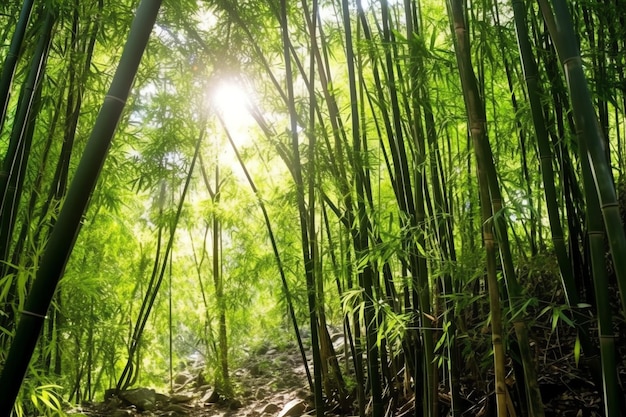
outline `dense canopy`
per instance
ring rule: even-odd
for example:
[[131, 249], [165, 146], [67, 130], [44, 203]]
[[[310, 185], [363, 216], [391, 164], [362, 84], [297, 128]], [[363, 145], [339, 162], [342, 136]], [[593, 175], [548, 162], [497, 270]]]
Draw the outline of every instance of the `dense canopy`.
[[[202, 357], [206, 379], [226, 398], [242, 394], [233, 371], [254, 347], [270, 341], [301, 350], [315, 414], [460, 416], [555, 415], [552, 389], [579, 399], [589, 391], [599, 400], [562, 411], [560, 415], [625, 415], [626, 335], [626, 239], [624, 229], [626, 149], [626, 0], [494, 0], [437, 2], [429, 0], [214, 0], [25, 1], [0, 4], [0, 416], [62, 415], [73, 404], [101, 400], [106, 390], [116, 393], [142, 385], [172, 390], [173, 374], [193, 357]], [[342, 333], [343, 346], [338, 350], [334, 333]]]

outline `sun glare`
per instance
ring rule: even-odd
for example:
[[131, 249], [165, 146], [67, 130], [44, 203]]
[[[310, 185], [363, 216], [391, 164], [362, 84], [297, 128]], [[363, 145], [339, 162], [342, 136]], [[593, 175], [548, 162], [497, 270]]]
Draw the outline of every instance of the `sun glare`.
[[[252, 93], [247, 92], [242, 84], [231, 80], [222, 79], [218, 83], [214, 84], [209, 93], [211, 111], [216, 115], [220, 117], [223, 123], [239, 152], [250, 143], [255, 121], [249, 109], [253, 101], [253, 97]], [[225, 164], [230, 165], [236, 176], [244, 178], [230, 145], [222, 146], [219, 152], [219, 159]]]
[[231, 81], [222, 81], [216, 87], [211, 98], [212, 104], [215, 110], [219, 112], [222, 117], [227, 121], [240, 119], [245, 115], [249, 115], [248, 107], [250, 103], [248, 95], [241, 86], [238, 85]]

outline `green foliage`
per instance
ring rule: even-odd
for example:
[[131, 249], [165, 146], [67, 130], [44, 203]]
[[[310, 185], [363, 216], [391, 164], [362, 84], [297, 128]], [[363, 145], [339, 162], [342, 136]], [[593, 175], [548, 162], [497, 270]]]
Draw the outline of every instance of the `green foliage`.
[[[231, 369], [247, 359], [244, 351], [268, 342], [283, 348], [293, 345], [290, 312], [258, 200], [263, 201], [273, 228], [298, 327], [305, 328], [311, 314], [302, 246], [313, 248], [314, 290], [320, 313], [333, 325], [347, 323], [365, 347], [369, 329], [376, 329], [371, 347], [391, 357], [390, 364], [402, 368], [408, 355], [431, 344], [440, 376], [450, 367], [484, 387], [493, 367], [492, 324], [481, 227], [494, 227], [499, 246], [507, 234], [521, 293], [508, 300], [509, 280], [503, 258], [495, 260], [503, 312], [504, 346], [508, 346], [513, 323], [526, 323], [533, 330], [548, 321], [549, 336], [578, 325], [562, 263], [556, 259], [560, 247], [583, 283], [589, 270], [585, 201], [579, 188], [581, 159], [564, 82], [536, 6], [528, 7], [529, 50], [538, 67], [532, 78], [519, 60], [511, 6], [497, 1], [466, 3], [469, 48], [485, 119], [480, 121], [493, 152], [494, 178], [502, 189], [502, 199], [489, 219], [480, 218], [477, 165], [469, 138], [476, 125], [468, 125], [452, 34], [443, 3], [425, 2], [348, 4], [353, 49], [349, 57], [344, 17], [339, 2], [321, 2], [314, 45], [304, 2], [287, 2], [291, 73], [286, 75], [277, 2], [165, 2], [126, 109], [48, 317], [31, 376], [25, 384], [16, 415], [55, 415], [63, 401], [93, 400], [115, 383], [128, 358], [129, 330], [137, 318], [155, 265], [163, 265], [164, 246], [198, 135], [206, 135], [177, 232], [171, 262], [134, 362], [142, 366], [136, 384], [165, 387], [168, 367], [199, 353], [206, 361], [208, 376], [220, 383], [220, 315], [225, 315]], [[63, 202], [66, 185], [54, 177], [60, 166], [71, 180], [118, 61], [137, 1], [100, 2], [46, 1], [58, 14], [34, 128], [34, 138], [7, 258], [0, 265], [0, 358], [4, 359], [50, 232]], [[597, 105], [612, 164], [624, 172], [623, 99], [624, 63], [618, 52], [624, 34], [623, 11], [582, 2], [571, 5], [594, 101]], [[4, 157], [42, 19], [36, 9], [19, 57], [0, 139], [0, 154]], [[249, 94], [248, 103], [236, 103], [230, 116], [211, 95], [225, 83], [241, 85]], [[0, 5], [0, 45], [8, 45], [19, 13], [16, 1]], [[370, 375], [351, 366], [343, 377], [348, 392], [357, 393]], [[296, 167], [303, 173], [305, 225], [316, 225], [304, 241], [298, 204], [303, 195], [293, 179]], [[425, 376], [416, 374], [389, 384], [389, 397], [400, 398], [397, 384], [429, 386]], [[253, 193], [226, 138], [227, 128], [258, 190]], [[213, 220], [220, 224], [219, 286], [213, 268]], [[299, 131], [298, 160], [290, 141], [288, 110], [292, 104]], [[538, 112], [544, 115], [545, 141], [539, 145], [530, 126]], [[527, 79], [536, 79], [539, 109], [527, 103]], [[580, 337], [571, 348], [576, 364], [590, 354]], [[550, 196], [538, 165], [554, 169]], [[76, 137], [67, 160], [61, 152], [72, 130]], [[293, 104], [285, 101], [287, 79], [295, 84]], [[347, 68], [353, 64], [355, 83], [352, 97]], [[260, 363], [260, 373], [269, 372], [274, 363]], [[595, 305], [594, 300], [580, 299], [577, 307]], [[0, 63], [6, 60], [8, 48], [0, 48]], [[361, 281], [371, 271], [372, 283]], [[168, 352], [170, 331], [174, 348]], [[73, 112], [79, 116], [73, 129]]]
[[53, 384], [41, 384], [42, 379], [40, 375], [33, 378], [27, 378], [24, 383], [18, 400], [14, 408], [12, 417], [27, 417], [31, 416], [46, 417], [63, 417], [67, 415], [63, 411], [63, 401], [61, 397], [58, 393], [63, 387]]

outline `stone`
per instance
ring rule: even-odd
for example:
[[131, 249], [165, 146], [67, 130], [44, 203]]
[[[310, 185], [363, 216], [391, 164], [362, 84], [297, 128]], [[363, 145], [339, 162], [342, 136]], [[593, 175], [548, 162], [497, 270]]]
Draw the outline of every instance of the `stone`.
[[155, 402], [158, 404], [165, 404], [170, 402], [170, 397], [164, 394], [158, 393], [159, 392], [155, 393]]
[[301, 399], [308, 399], [310, 396], [311, 398], [311, 392], [307, 389], [301, 388], [296, 391], [296, 396]]
[[176, 416], [185, 416], [189, 414], [189, 410], [185, 407], [181, 405], [177, 404], [171, 404], [164, 408], [164, 411], [166, 411]]
[[170, 401], [173, 403], [187, 403], [192, 401], [193, 400], [193, 396], [185, 394], [174, 394], [170, 397]]
[[280, 409], [281, 408], [277, 405], [273, 403], [269, 403], [261, 410], [261, 414], [273, 414], [277, 413]]
[[154, 389], [142, 388], [135, 389], [123, 391], [119, 392], [119, 397], [128, 403], [135, 406], [138, 410], [143, 411], [150, 411], [154, 409], [156, 404], [156, 394]]
[[242, 402], [237, 399], [233, 399], [229, 402], [228, 406], [230, 410], [236, 410], [242, 408], [243, 405]]
[[219, 393], [217, 389], [209, 389], [201, 399], [200, 402], [203, 403], [210, 403], [210, 404], [219, 402], [220, 398], [220, 397]]
[[341, 336], [332, 342], [333, 348], [336, 351], [341, 349], [342, 350], [344, 349], [345, 343], [345, 339]]
[[211, 389], [211, 386], [208, 384], [204, 384], [200, 386], [198, 386], [197, 391], [205, 392]]
[[175, 385], [183, 386], [187, 384], [193, 380], [194, 376], [190, 373], [185, 371], [185, 372], [178, 373], [174, 378], [174, 381], [173, 381]]
[[306, 409], [305, 402], [299, 399], [294, 399], [286, 404], [278, 415], [278, 417], [291, 417], [300, 416]]
[[268, 390], [264, 387], [259, 387], [256, 392], [254, 396], [255, 399], [257, 400], [261, 400], [266, 398], [269, 394]]

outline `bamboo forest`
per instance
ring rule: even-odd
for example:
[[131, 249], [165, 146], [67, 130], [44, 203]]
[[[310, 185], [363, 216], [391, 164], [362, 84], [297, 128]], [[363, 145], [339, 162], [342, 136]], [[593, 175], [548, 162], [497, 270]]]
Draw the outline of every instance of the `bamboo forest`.
[[0, 0], [0, 417], [74, 416], [261, 417], [343, 416], [400, 417], [626, 416], [626, 0]]

